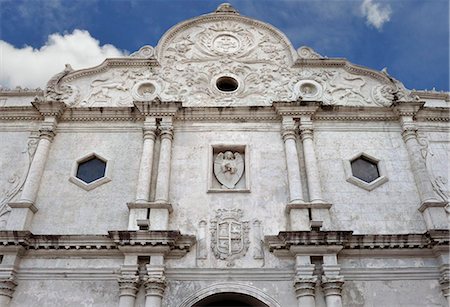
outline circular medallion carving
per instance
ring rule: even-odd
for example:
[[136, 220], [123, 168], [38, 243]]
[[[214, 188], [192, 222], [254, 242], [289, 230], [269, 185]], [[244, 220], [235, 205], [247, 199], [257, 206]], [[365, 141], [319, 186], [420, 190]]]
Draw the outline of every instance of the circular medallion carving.
[[146, 101], [154, 99], [156, 96], [160, 91], [159, 85], [155, 82], [151, 81], [142, 81], [138, 83], [133, 87], [132, 94], [133, 98], [138, 101]]
[[316, 95], [318, 90], [316, 86], [314, 84], [310, 83], [305, 83], [300, 86], [300, 93], [304, 95], [305, 96], [314, 96]]
[[303, 99], [315, 99], [319, 98], [322, 94], [322, 88], [320, 84], [315, 81], [311, 80], [303, 80], [299, 82], [298, 82], [295, 88], [296, 91], [298, 95], [299, 96]]
[[216, 37], [213, 42], [213, 48], [217, 51], [223, 53], [233, 53], [239, 50], [240, 48], [240, 41], [234, 36], [227, 34], [221, 34]]

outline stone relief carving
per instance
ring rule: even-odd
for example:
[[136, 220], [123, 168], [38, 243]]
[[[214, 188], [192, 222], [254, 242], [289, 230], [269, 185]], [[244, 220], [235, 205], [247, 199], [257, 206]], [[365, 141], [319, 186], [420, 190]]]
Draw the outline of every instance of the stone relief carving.
[[234, 260], [245, 255], [248, 250], [250, 242], [249, 237], [249, 221], [242, 221], [243, 213], [241, 209], [218, 209], [216, 212], [216, 216], [211, 222], [210, 230], [211, 232], [211, 248], [216, 258], [228, 261], [228, 266], [234, 266]]
[[244, 160], [239, 152], [226, 151], [218, 153], [215, 159], [214, 164], [214, 173], [217, 179], [224, 189], [234, 189], [236, 185], [242, 176], [244, 171]]
[[315, 59], [326, 58], [316, 52], [311, 48], [306, 46], [301, 46], [297, 51], [297, 53], [300, 59]]
[[74, 90], [72, 87], [68, 86], [63, 87], [59, 85], [60, 80], [74, 70], [70, 65], [71, 64], [66, 64], [64, 70], [54, 76], [48, 81], [44, 94], [45, 99], [51, 101], [58, 101], [66, 99], [70, 96], [74, 95]]
[[448, 157], [439, 157], [432, 149], [426, 136], [422, 134], [423, 135], [418, 135], [417, 141], [421, 147], [421, 155], [425, 162], [426, 167], [431, 180], [432, 185], [435, 192], [442, 200], [447, 202], [450, 201], [450, 192], [448, 188], [448, 179], [448, 175], [445, 171], [442, 173], [437, 173], [435, 165], [437, 161], [444, 161], [448, 160]]
[[148, 45], [142, 46], [139, 50], [131, 54], [130, 57], [139, 58], [151, 58], [155, 56], [155, 51], [153, 47]]
[[[214, 23], [201, 24], [179, 34], [166, 49], [161, 52], [164, 65], [164, 79], [168, 84], [166, 94], [174, 96], [189, 106], [204, 105], [226, 106], [231, 105], [270, 105], [275, 98], [280, 96], [279, 90], [287, 92], [280, 84], [288, 85], [289, 81], [289, 73], [288, 68], [289, 60], [287, 52], [274, 37], [254, 26], [245, 26], [241, 23], [228, 21], [221, 21]], [[232, 93], [219, 92], [212, 81], [221, 76], [232, 76], [239, 81], [239, 89]], [[278, 89], [272, 92], [268, 89]]]
[[39, 136], [31, 135], [27, 143], [27, 148], [22, 153], [27, 155], [27, 165], [23, 174], [13, 173], [7, 180], [8, 184], [6, 189], [5, 187], [0, 195], [0, 229], [5, 229], [7, 219], [9, 215], [10, 209], [8, 205], [21, 190], [23, 186], [28, 175], [29, 170], [36, 150], [39, 139]]
[[[133, 103], [133, 98], [137, 97], [141, 99], [147, 99], [149, 95], [148, 86], [139, 89], [133, 88], [136, 84], [146, 80], [154, 86], [155, 92], [160, 89], [161, 79], [156, 77], [153, 70], [147, 67], [143, 67], [136, 69], [113, 69], [90, 81], [87, 90], [81, 91], [82, 85], [62, 84], [60, 88], [67, 88], [66, 93], [66, 97], [64, 97], [64, 101], [71, 106], [89, 107], [102, 106], [131, 106]], [[86, 93], [82, 96], [79, 92]], [[131, 94], [134, 93], [135, 97]], [[151, 82], [148, 80], [154, 80]]]

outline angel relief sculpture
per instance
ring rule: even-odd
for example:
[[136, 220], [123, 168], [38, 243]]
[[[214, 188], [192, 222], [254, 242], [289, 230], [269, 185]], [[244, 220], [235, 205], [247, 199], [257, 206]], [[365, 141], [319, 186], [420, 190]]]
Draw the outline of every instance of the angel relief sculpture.
[[234, 189], [236, 184], [238, 183], [243, 174], [244, 170], [244, 161], [240, 153], [236, 152], [228, 151], [218, 153], [215, 159], [214, 164], [214, 173], [217, 179], [222, 186], [223, 189]]

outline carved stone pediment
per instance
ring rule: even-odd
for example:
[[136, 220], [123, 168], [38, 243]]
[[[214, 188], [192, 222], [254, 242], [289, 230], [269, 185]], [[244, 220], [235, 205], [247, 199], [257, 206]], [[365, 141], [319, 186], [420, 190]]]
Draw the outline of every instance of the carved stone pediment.
[[[106, 60], [100, 65], [92, 68], [75, 71], [69, 66], [50, 80], [45, 93], [46, 99], [64, 101], [69, 107], [133, 107], [133, 101], [149, 101], [157, 98], [166, 101], [181, 101], [184, 107], [271, 106], [274, 101], [319, 101], [326, 105], [387, 107], [398, 101], [411, 101], [415, 99], [402, 83], [389, 76], [386, 69], [380, 72], [352, 64], [344, 59], [326, 58], [311, 48], [304, 46], [295, 51], [286, 36], [271, 25], [242, 16], [228, 4], [223, 4], [213, 13], [205, 15], [177, 24], [165, 33], [156, 47], [146, 46], [127, 57]], [[226, 84], [220, 84], [220, 80], [227, 80]]]

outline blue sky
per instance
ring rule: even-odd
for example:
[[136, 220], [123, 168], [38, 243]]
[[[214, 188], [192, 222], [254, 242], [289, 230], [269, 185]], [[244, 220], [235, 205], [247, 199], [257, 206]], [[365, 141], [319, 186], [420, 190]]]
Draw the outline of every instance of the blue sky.
[[[449, 90], [449, 0], [327, 0], [323, 1], [303, 0], [228, 0], [243, 15], [255, 18], [272, 24], [286, 34], [296, 49], [303, 45], [310, 46], [322, 55], [330, 57], [343, 57], [354, 63], [379, 70], [387, 67], [390, 74], [404, 83], [407, 88]], [[147, 44], [155, 46], [162, 35], [172, 26], [181, 21], [213, 11], [222, 1], [208, 0], [148, 0], [0, 0], [0, 85], [5, 86], [43, 86], [50, 76], [63, 69], [63, 63], [71, 63], [75, 69], [98, 64], [106, 57], [130, 53]]]

